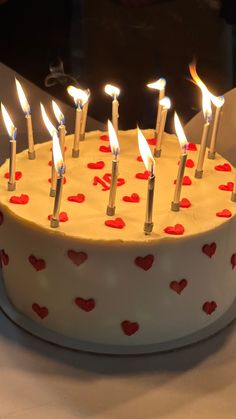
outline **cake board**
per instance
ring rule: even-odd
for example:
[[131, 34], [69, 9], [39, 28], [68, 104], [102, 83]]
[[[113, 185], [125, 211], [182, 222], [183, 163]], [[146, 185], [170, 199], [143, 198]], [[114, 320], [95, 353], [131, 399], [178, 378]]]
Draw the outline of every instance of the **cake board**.
[[111, 355], [142, 355], [168, 351], [191, 345], [212, 336], [230, 324], [236, 317], [236, 298], [228, 310], [218, 319], [215, 322], [199, 331], [178, 339], [165, 341], [160, 343], [155, 344], [132, 346], [99, 344], [99, 343], [88, 342], [73, 338], [67, 337], [56, 332], [50, 330], [38, 324], [19, 312], [11, 303], [8, 298], [5, 287], [2, 273], [0, 270], [0, 307], [3, 313], [15, 324], [32, 335], [40, 339], [50, 343], [67, 349], [92, 353]]

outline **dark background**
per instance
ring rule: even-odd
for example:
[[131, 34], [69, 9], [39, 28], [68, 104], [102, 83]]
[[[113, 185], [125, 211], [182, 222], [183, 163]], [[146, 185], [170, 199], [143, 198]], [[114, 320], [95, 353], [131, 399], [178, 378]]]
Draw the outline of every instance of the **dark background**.
[[[104, 85], [109, 82], [117, 85], [121, 88], [120, 103], [120, 127], [124, 129], [134, 127], [137, 122], [143, 127], [154, 127], [156, 104], [156, 93], [146, 88], [147, 83], [164, 76], [167, 80], [167, 93], [171, 98], [173, 104], [186, 122], [198, 111], [201, 103], [198, 90], [188, 80], [188, 64], [195, 56], [199, 73], [215, 94], [220, 95], [234, 86], [235, 82], [234, 49], [234, 26], [236, 19], [236, 6], [231, 1], [209, 0], [44, 0], [37, 2], [32, 1], [6, 0], [0, 2], [0, 41], [1, 61], [56, 97], [71, 104], [71, 100], [66, 92], [66, 87], [71, 81], [78, 82], [81, 87], [89, 87], [92, 92], [89, 114], [104, 123], [110, 115], [111, 100], [103, 91]], [[66, 78], [57, 74], [64, 70]], [[47, 78], [51, 71], [55, 77]]]

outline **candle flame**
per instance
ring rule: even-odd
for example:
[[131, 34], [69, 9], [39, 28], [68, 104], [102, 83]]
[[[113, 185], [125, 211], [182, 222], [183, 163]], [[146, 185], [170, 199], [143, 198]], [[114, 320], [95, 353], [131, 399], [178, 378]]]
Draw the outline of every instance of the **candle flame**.
[[115, 157], [119, 154], [119, 144], [116, 132], [110, 120], [108, 120], [108, 127], [109, 139], [112, 152]]
[[5, 107], [1, 102], [1, 110], [3, 118], [8, 134], [11, 139], [15, 140], [16, 138], [16, 129]]
[[159, 90], [159, 91], [164, 89], [166, 85], [166, 80], [163, 78], [159, 78], [157, 81], [147, 84], [147, 87], [151, 89]]
[[63, 125], [64, 123], [64, 116], [56, 102], [52, 100], [52, 105], [55, 116], [58, 122], [58, 123]]
[[160, 105], [165, 109], [170, 109], [171, 105], [171, 102], [169, 97], [165, 96], [164, 98], [159, 101]]
[[117, 87], [110, 84], [106, 84], [104, 89], [106, 93], [114, 98], [116, 98], [120, 93], [120, 89]]
[[174, 114], [174, 121], [176, 133], [180, 144], [181, 148], [186, 148], [188, 142], [186, 137], [182, 126], [178, 116], [176, 112]]
[[71, 85], [67, 87], [67, 92], [68, 92], [70, 96], [72, 96], [77, 107], [78, 106], [82, 107], [88, 102], [90, 94], [90, 93], [89, 89], [85, 90], [80, 89]]
[[[148, 171], [150, 170], [151, 174], [151, 176], [153, 176], [155, 171], [155, 161], [153, 157], [149, 146], [143, 134], [139, 128], [137, 128], [138, 130], [138, 140], [139, 150], [145, 166]], [[150, 168], [150, 163], [151, 165], [151, 171]]]
[[224, 96], [220, 96], [218, 97], [211, 94], [211, 99], [212, 103], [216, 106], [214, 107], [220, 108], [224, 105], [225, 101], [225, 100]]
[[60, 145], [58, 136], [56, 130], [53, 134], [53, 143], [52, 147], [53, 153], [53, 160], [56, 172], [57, 172], [58, 176], [62, 176], [64, 174], [65, 170], [64, 163], [63, 159]]
[[41, 111], [43, 119], [44, 122], [52, 138], [54, 134], [54, 133], [58, 131], [56, 129], [53, 125], [49, 119], [46, 112], [44, 107], [42, 103], [40, 103]]
[[26, 97], [23, 89], [19, 81], [15, 78], [15, 80], [18, 96], [23, 112], [27, 115], [31, 114], [30, 113], [30, 107]]

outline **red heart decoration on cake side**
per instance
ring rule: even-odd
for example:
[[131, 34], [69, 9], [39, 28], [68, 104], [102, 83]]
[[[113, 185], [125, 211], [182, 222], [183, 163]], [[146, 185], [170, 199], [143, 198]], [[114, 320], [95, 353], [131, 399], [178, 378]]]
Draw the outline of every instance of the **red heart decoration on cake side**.
[[180, 295], [186, 286], [187, 286], [188, 282], [186, 279], [183, 279], [178, 282], [179, 281], [172, 281], [169, 286], [170, 286], [170, 288], [178, 294]]
[[100, 138], [102, 141], [109, 141], [109, 136], [107, 135], [101, 135]]
[[215, 254], [217, 247], [216, 243], [214, 242], [210, 243], [212, 244], [205, 244], [202, 248], [202, 252], [210, 258]]
[[149, 138], [151, 139], [147, 139], [148, 144], [151, 145], [156, 145], [157, 141], [157, 139], [155, 138]]
[[74, 299], [76, 305], [84, 311], [86, 312], [90, 312], [91, 311], [95, 308], [96, 304], [94, 299], [92, 298], [88, 299], [84, 299], [80, 297], [78, 297]]
[[214, 301], [208, 301], [204, 303], [202, 307], [203, 311], [208, 315], [210, 315], [216, 310], [217, 306], [216, 302]]
[[147, 179], [149, 178], [150, 174], [150, 173], [149, 171], [145, 171], [142, 173], [136, 173], [135, 177], [138, 179], [148, 180]]
[[232, 182], [227, 182], [227, 184], [222, 184], [218, 186], [220, 187], [217, 187], [221, 190], [226, 191], [233, 191], [234, 183]]
[[[63, 180], [63, 185], [67, 183], [66, 177], [64, 175]], [[48, 182], [51, 183], [51, 178], [50, 179], [49, 177]]]
[[143, 160], [141, 156], [142, 155], [139, 155], [136, 160], [140, 162], [143, 162]]
[[[189, 168], [193, 168], [195, 165], [194, 161], [191, 159], [187, 159], [186, 162], [186, 167]], [[180, 163], [180, 161], [178, 161], [178, 166]]]
[[40, 271], [45, 269], [46, 267], [46, 263], [43, 259], [39, 259], [33, 255], [30, 255], [28, 258], [28, 259], [31, 264], [35, 269], [36, 271]]
[[192, 143], [188, 143], [187, 148], [187, 150], [192, 151], [197, 151], [197, 147], [196, 144]]
[[[15, 179], [16, 181], [20, 180], [22, 176], [22, 172], [20, 171], [16, 171], [15, 174]], [[6, 173], [5, 173], [4, 177], [7, 179], [11, 178], [10, 177], [10, 173], [8, 172]]]
[[17, 204], [23, 204], [23, 205], [28, 203], [29, 201], [29, 196], [26, 194], [22, 194], [19, 196], [12, 196], [9, 201], [12, 203]]
[[181, 235], [183, 234], [185, 230], [184, 231], [184, 226], [180, 224], [176, 224], [175, 226], [167, 226], [164, 230], [165, 233], [175, 235]]
[[95, 163], [91, 163], [93, 162], [87, 164], [87, 167], [91, 169], [103, 169], [105, 167], [105, 163], [103, 161], [99, 161]]
[[[192, 184], [192, 182], [190, 178], [188, 177], [190, 176], [184, 176], [182, 181], [182, 185], [188, 186]], [[174, 184], [176, 184], [176, 180], [175, 179]]]
[[39, 304], [35, 303], [33, 303], [32, 306], [33, 311], [42, 319], [43, 319], [48, 316], [48, 314], [49, 312], [47, 307], [40, 306]]
[[106, 153], [111, 152], [111, 148], [109, 144], [109, 146], [105, 146], [103, 145], [99, 147], [99, 151], [104, 152]]
[[140, 200], [140, 198], [138, 194], [137, 193], [133, 193], [129, 196], [123, 196], [123, 201], [127, 202], [138, 203]]
[[[59, 217], [59, 221], [61, 222], [65, 222], [69, 220], [68, 216], [66, 212], [60, 212]], [[51, 220], [52, 216], [52, 214], [50, 214], [49, 216], [48, 214], [48, 219]]]
[[180, 202], [180, 207], [183, 208], [189, 208], [191, 206], [191, 202], [186, 198], [182, 198]]
[[234, 253], [231, 257], [231, 262], [232, 268], [233, 270], [236, 265], [236, 253]]
[[232, 169], [231, 168], [230, 164], [226, 163], [221, 165], [216, 165], [215, 168], [216, 171], [222, 171], [231, 172]]
[[230, 218], [232, 215], [231, 211], [227, 209], [223, 209], [222, 211], [216, 213], [216, 216], [226, 218]]
[[136, 322], [132, 322], [128, 320], [126, 320], [121, 323], [121, 327], [125, 335], [130, 336], [136, 333], [139, 329], [139, 324]]
[[2, 212], [0, 210], [0, 225], [2, 225], [4, 221], [4, 216]]
[[79, 266], [85, 262], [88, 258], [88, 256], [86, 252], [80, 251], [68, 250], [67, 253], [67, 255], [72, 262], [76, 265]]
[[122, 218], [118, 218], [120, 217], [117, 218], [113, 220], [107, 220], [105, 221], [105, 225], [112, 228], [123, 229], [125, 226], [126, 225]]
[[1, 249], [0, 251], [0, 255], [1, 267], [2, 265], [7, 266], [9, 263], [9, 257], [7, 253], [6, 253], [4, 249]]
[[66, 199], [68, 199], [68, 201], [79, 203], [81, 203], [85, 201], [85, 195], [80, 193], [77, 193], [79, 194], [72, 196], [70, 196]]
[[152, 255], [147, 255], [144, 257], [140, 257], [142, 256], [136, 257], [134, 261], [136, 265], [140, 268], [141, 268], [146, 271], [150, 269], [152, 267], [154, 260], [154, 256]]

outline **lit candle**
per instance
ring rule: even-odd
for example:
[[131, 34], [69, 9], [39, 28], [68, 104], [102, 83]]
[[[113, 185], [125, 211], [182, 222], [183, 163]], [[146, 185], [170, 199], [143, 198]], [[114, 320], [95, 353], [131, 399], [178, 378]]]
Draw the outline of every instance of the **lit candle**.
[[118, 110], [119, 106], [119, 103], [117, 99], [120, 93], [120, 89], [117, 87], [110, 84], [107, 84], [105, 87], [105, 92], [113, 98], [112, 105], [112, 124], [114, 128], [117, 135], [118, 135], [118, 122], [119, 114]]
[[111, 183], [110, 187], [109, 200], [106, 213], [107, 213], [107, 215], [111, 216], [115, 214], [115, 202], [116, 196], [117, 182], [119, 163], [119, 145], [116, 132], [111, 122], [109, 120], [108, 122], [108, 130], [111, 149], [113, 155], [112, 166], [112, 172]]
[[65, 169], [64, 163], [58, 136], [56, 132], [56, 130], [53, 134], [53, 160], [57, 176], [56, 185], [56, 192], [54, 202], [53, 213], [50, 222], [50, 226], [53, 228], [57, 228], [59, 225], [59, 216], [61, 203], [63, 184]]
[[59, 132], [59, 140], [63, 158], [63, 161], [65, 158], [65, 137], [66, 131], [65, 124], [65, 120], [64, 116], [59, 107], [55, 101], [52, 101], [52, 105], [55, 116], [59, 124], [58, 130]]
[[83, 108], [84, 106], [87, 102], [89, 97], [89, 93], [88, 91], [84, 91], [73, 86], [69, 86], [67, 89], [68, 93], [74, 98], [74, 100], [76, 107], [76, 115], [75, 126], [74, 141], [72, 151], [72, 157], [77, 158], [75, 157], [79, 157], [80, 149], [80, 137], [82, 124]]
[[187, 148], [188, 142], [178, 116], [176, 112], [175, 111], [174, 118], [175, 128], [178, 139], [180, 144], [181, 150], [180, 160], [177, 177], [173, 201], [172, 200], [171, 206], [171, 210], [174, 211], [179, 211], [180, 206], [179, 201], [180, 203], [180, 199], [182, 184], [182, 180], [183, 180], [186, 163], [187, 157]]
[[85, 134], [87, 119], [88, 107], [89, 105], [90, 91], [88, 88], [87, 91], [88, 98], [83, 107], [82, 114], [81, 130], [80, 137], [80, 141], [83, 141], [85, 138]]
[[164, 98], [160, 100], [160, 104], [162, 109], [161, 113], [160, 124], [158, 135], [157, 142], [154, 149], [154, 157], [159, 157], [161, 156], [161, 152], [162, 142], [164, 132], [166, 121], [168, 110], [169, 110], [171, 106], [171, 102], [169, 98], [170, 97], [165, 96]]
[[231, 200], [234, 202], [236, 202], [236, 169], [235, 172], [234, 179], [234, 183], [233, 190], [231, 196]]
[[210, 144], [210, 148], [208, 154], [208, 158], [211, 159], [215, 159], [215, 152], [217, 136], [220, 120], [222, 108], [224, 104], [225, 100], [223, 96], [219, 97], [214, 97], [216, 96], [211, 95], [211, 100], [215, 106], [215, 112], [213, 124], [211, 137]]
[[1, 104], [1, 109], [3, 118], [8, 134], [10, 138], [10, 151], [9, 168], [9, 172], [8, 191], [14, 191], [16, 187], [15, 176], [16, 156], [16, 136], [17, 130], [14, 125], [6, 109], [2, 103]]
[[151, 151], [145, 138], [138, 127], [138, 141], [140, 153], [146, 168], [150, 173], [148, 180], [148, 187], [146, 207], [146, 213], [144, 227], [144, 233], [148, 235], [152, 233], [153, 227], [153, 201], [154, 197], [155, 179], [155, 162], [151, 153]]
[[201, 141], [200, 148], [198, 156], [197, 166], [195, 172], [195, 178], [202, 178], [203, 174], [203, 168], [204, 162], [207, 143], [208, 134], [212, 115], [211, 104], [210, 96], [208, 92], [209, 91], [202, 90], [202, 103], [203, 111], [205, 122], [203, 128], [202, 136]]
[[151, 89], [154, 89], [159, 91], [158, 99], [157, 114], [155, 132], [155, 138], [157, 139], [159, 136], [160, 123], [161, 119], [162, 106], [160, 102], [165, 96], [165, 93], [166, 81], [164, 78], [160, 78], [155, 82], [147, 84], [147, 87]]
[[24, 92], [22, 87], [20, 83], [17, 79], [15, 79], [17, 91], [20, 103], [23, 111], [25, 115], [27, 129], [28, 145], [28, 158], [31, 160], [35, 159], [34, 141], [33, 136], [32, 122], [30, 106], [27, 100]]
[[[51, 176], [51, 181], [50, 192], [50, 196], [53, 197], [56, 195], [56, 188], [57, 174], [55, 169], [53, 153], [53, 149], [52, 152], [52, 157]], [[57, 131], [49, 119], [45, 110], [44, 106], [40, 103], [43, 120], [52, 138], [53, 138], [54, 133], [57, 133]]]

